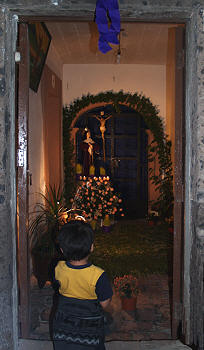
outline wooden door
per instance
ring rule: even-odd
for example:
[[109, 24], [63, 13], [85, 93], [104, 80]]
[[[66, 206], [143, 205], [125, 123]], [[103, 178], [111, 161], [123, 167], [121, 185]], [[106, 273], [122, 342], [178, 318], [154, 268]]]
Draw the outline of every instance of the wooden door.
[[17, 223], [18, 245], [18, 275], [19, 297], [19, 307], [20, 337], [27, 338], [29, 335], [29, 287], [30, 283], [29, 278], [29, 262], [27, 226], [28, 220], [28, 109], [29, 87], [29, 56], [28, 35], [27, 24], [19, 24], [19, 46], [18, 50], [20, 51], [21, 59], [20, 63], [18, 64], [17, 81], [17, 126], [16, 130], [17, 150], [17, 204], [18, 212]]
[[107, 128], [106, 140], [107, 148], [107, 163], [111, 172], [111, 177], [117, 192], [120, 192], [123, 199], [124, 210], [127, 218], [137, 219], [138, 218], [143, 218], [147, 215], [148, 201], [148, 174], [147, 149], [148, 137], [145, 130], [146, 127], [143, 119], [136, 111], [121, 111], [121, 114], [114, 114], [111, 120], [109, 129]]
[[[148, 172], [147, 151], [148, 137], [145, 130], [146, 126], [142, 117], [136, 112], [124, 106], [121, 106], [121, 113], [115, 114], [111, 105], [106, 107], [93, 109], [79, 118], [75, 126], [80, 129], [77, 136], [77, 148], [78, 162], [83, 163], [82, 157], [79, 146], [82, 140], [81, 132], [86, 127], [91, 131], [91, 135], [95, 142], [99, 145], [100, 153], [99, 159], [95, 161], [96, 171], [96, 175], [99, 176], [99, 169], [100, 165], [105, 166], [107, 175], [109, 175], [116, 191], [120, 193], [123, 200], [124, 211], [127, 218], [143, 218], [147, 215], [148, 201]], [[103, 145], [99, 127], [101, 123], [93, 116], [100, 115], [100, 110], [105, 111], [105, 115], [113, 115], [106, 123], [105, 142], [105, 146], [106, 160], [104, 165], [103, 161]]]
[[176, 339], [181, 336], [182, 319], [183, 275], [183, 256], [184, 246], [183, 248], [184, 240], [184, 171], [185, 167], [184, 160], [184, 147], [185, 141], [184, 118], [184, 56], [184, 27], [177, 27], [175, 30], [175, 70], [174, 74], [175, 80], [175, 98], [174, 96], [175, 104], [175, 152], [174, 156], [175, 161], [174, 182], [174, 234], [173, 257], [173, 293], [172, 316], [172, 337]]

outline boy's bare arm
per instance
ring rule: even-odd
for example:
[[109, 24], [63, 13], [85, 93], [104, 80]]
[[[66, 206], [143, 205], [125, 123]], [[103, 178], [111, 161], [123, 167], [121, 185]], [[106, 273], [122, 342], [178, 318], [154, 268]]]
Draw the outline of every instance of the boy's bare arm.
[[105, 309], [110, 305], [111, 299], [110, 297], [109, 299], [103, 300], [105, 301], [100, 301], [101, 306]]

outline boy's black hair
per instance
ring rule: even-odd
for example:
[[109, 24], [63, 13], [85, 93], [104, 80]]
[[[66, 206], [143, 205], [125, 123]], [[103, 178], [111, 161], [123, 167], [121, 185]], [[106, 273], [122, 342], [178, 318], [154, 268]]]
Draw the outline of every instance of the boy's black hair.
[[60, 247], [63, 251], [64, 257], [69, 261], [78, 261], [83, 259], [90, 254], [91, 246], [93, 242], [93, 238], [94, 236], [92, 228], [89, 224], [82, 221], [78, 221], [72, 220], [63, 226], [60, 231], [58, 237], [58, 242]]

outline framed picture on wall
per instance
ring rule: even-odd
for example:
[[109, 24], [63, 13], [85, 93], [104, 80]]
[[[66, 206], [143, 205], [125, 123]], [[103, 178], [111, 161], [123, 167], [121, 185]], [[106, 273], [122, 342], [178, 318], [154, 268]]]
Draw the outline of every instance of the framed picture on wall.
[[51, 41], [51, 36], [46, 26], [43, 22], [29, 22], [28, 25], [29, 42], [30, 58], [30, 87], [33, 91], [37, 92], [41, 77], [43, 69]]

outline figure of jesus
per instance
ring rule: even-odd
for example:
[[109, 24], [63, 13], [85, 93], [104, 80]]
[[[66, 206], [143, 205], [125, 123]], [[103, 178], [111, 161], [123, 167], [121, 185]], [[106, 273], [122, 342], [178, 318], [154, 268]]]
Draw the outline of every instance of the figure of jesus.
[[102, 137], [103, 143], [103, 148], [104, 162], [105, 160], [105, 136], [104, 136], [106, 129], [105, 125], [107, 120], [111, 118], [112, 117], [111, 115], [105, 118], [103, 117], [104, 115], [104, 111], [101, 111], [100, 114], [100, 116], [95, 116], [95, 118], [99, 120], [100, 124], [100, 129]]
[[102, 139], [104, 139], [104, 134], [106, 130], [105, 123], [106, 125], [106, 121], [112, 117], [111, 115], [105, 118], [103, 117], [104, 115], [104, 111], [101, 111], [100, 114], [100, 118], [99, 116], [95, 116], [97, 120], [98, 119], [100, 123], [100, 130], [102, 135]]

